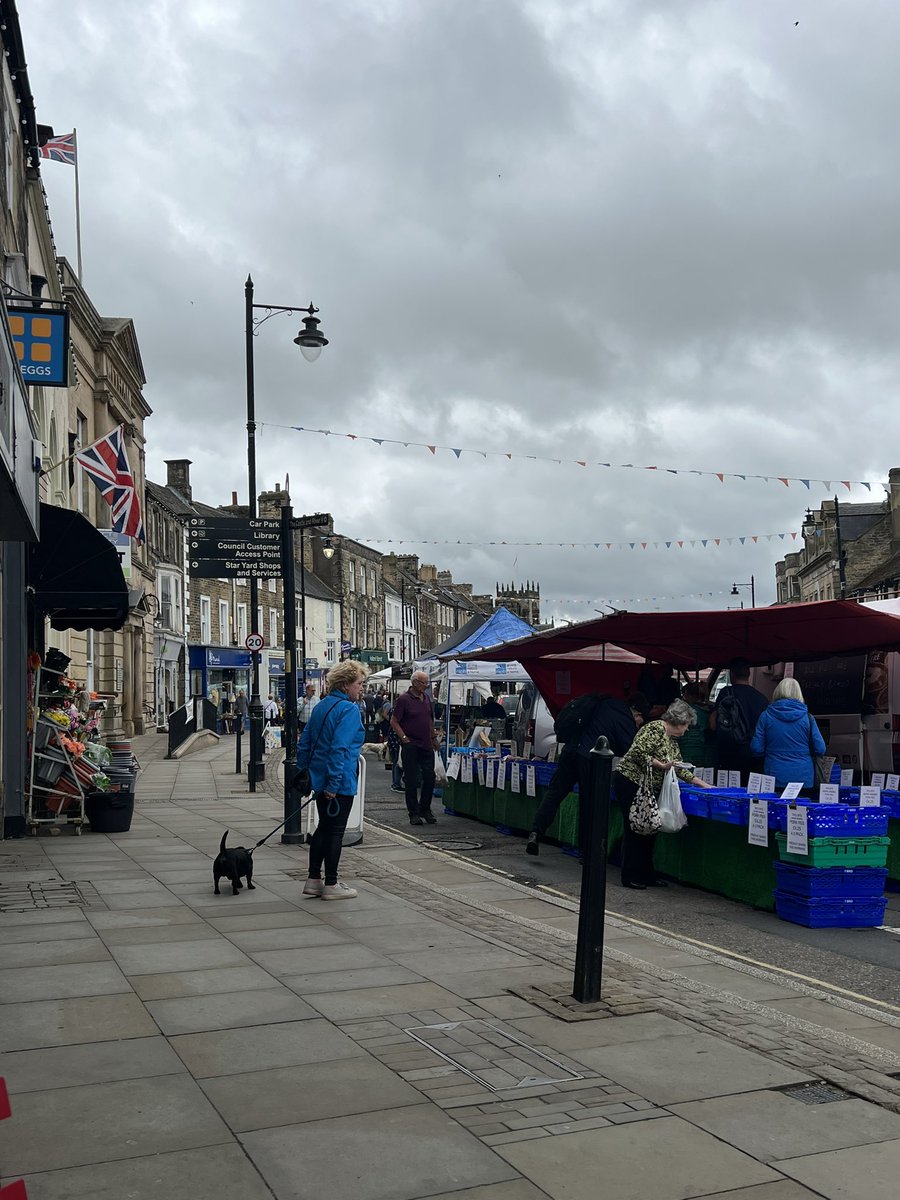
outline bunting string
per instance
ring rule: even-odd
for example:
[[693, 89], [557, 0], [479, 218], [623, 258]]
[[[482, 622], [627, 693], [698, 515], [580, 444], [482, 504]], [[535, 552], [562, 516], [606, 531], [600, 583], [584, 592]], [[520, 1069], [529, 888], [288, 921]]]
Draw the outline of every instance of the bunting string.
[[641, 602], [651, 602], [685, 599], [708, 598], [732, 594], [731, 589], [717, 590], [654, 596], [575, 598], [566, 598], [541, 596], [541, 605], [603, 605], [610, 607]]
[[599, 462], [551, 456], [465, 447], [455, 447], [438, 443], [421, 443], [415, 441], [286, 425], [267, 422], [257, 422], [258, 427], [268, 427], [327, 437], [345, 438], [353, 442], [369, 442], [379, 446], [401, 446], [406, 449], [427, 450], [434, 458], [440, 450], [450, 452], [458, 462], [462, 455], [504, 459], [508, 461], [529, 461], [571, 466], [617, 470], [653, 471], [662, 474], [714, 477], [724, 484], [728, 480], [757, 480], [769, 484], [780, 484], [788, 488], [792, 483], [802, 485], [809, 491], [812, 484], [822, 485], [829, 494], [838, 484], [849, 492], [855, 487], [862, 488], [871, 493], [873, 487], [879, 486], [870, 481], [842, 479], [806, 478], [787, 475], [735, 472], [625, 463]]
[[[624, 541], [566, 541], [562, 542], [498, 540], [481, 541], [457, 539], [381, 538], [355, 537], [351, 539], [366, 545], [410, 546], [417, 545], [440, 546], [489, 547], [576, 549], [588, 549], [612, 551], [663, 550], [693, 548], [714, 549], [726, 545], [754, 545], [762, 542], [783, 541], [796, 541], [800, 535], [796, 532], [772, 533], [723, 537], [652, 539], [639, 539]], [[821, 537], [824, 532], [819, 528], [812, 536]]]

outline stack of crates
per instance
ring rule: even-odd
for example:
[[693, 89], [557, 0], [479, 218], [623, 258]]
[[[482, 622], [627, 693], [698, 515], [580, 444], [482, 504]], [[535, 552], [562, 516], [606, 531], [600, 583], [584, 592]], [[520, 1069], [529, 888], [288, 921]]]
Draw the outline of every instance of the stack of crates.
[[[774, 864], [776, 873], [775, 905], [778, 916], [787, 921], [813, 928], [831, 927], [854, 928], [879, 926], [883, 923], [886, 901], [884, 894], [889, 838], [887, 834], [889, 811], [885, 808], [858, 808], [844, 804], [822, 806], [810, 805], [808, 809], [808, 853], [804, 855], [788, 853], [786, 832], [776, 833], [781, 861]], [[787, 812], [785, 808], [783, 829], [787, 827]]]

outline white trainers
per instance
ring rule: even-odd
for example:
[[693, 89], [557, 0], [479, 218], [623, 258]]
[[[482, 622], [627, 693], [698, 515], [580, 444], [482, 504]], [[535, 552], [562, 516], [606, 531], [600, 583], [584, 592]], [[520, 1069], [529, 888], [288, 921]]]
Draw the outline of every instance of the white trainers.
[[340, 881], [332, 885], [325, 885], [321, 893], [322, 900], [335, 900], [355, 898], [358, 894], [357, 890], [344, 884]]
[[322, 879], [308, 878], [302, 892], [303, 896], [322, 897], [324, 886]]

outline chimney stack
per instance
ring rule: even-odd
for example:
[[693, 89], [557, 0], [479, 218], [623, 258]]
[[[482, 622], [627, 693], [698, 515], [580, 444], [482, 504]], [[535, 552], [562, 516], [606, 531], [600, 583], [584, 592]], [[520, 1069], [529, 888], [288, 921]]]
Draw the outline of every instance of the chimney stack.
[[167, 468], [167, 486], [178, 493], [187, 502], [192, 502], [192, 492], [190, 480], [190, 468], [192, 460], [184, 459], [175, 459], [173, 460], [165, 460]]

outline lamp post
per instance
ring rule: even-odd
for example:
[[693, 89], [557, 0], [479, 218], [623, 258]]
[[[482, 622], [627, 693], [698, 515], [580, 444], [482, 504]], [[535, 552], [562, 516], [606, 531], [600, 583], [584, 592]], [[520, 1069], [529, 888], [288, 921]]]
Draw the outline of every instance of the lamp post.
[[837, 552], [837, 563], [839, 575], [839, 596], [841, 600], [845, 599], [846, 589], [846, 556], [843, 547], [841, 529], [839, 504], [838, 497], [834, 496], [834, 506]]
[[[249, 508], [250, 519], [256, 519], [257, 512], [255, 392], [253, 340], [260, 326], [275, 313], [305, 313], [301, 329], [294, 341], [307, 361], [315, 361], [328, 341], [318, 328], [320, 323], [315, 315], [318, 311], [311, 302], [307, 309], [254, 303], [254, 284], [249, 274], [245, 284], [245, 337]], [[255, 793], [257, 782], [265, 779], [263, 756], [263, 707], [260, 694], [260, 652], [254, 651], [252, 655], [252, 676], [250, 706], [250, 760], [248, 772], [249, 791]], [[259, 635], [258, 596], [258, 580], [255, 575], [250, 577], [250, 606], [251, 634]], [[254, 316], [256, 310], [265, 310], [265, 316]]]
[[[751, 607], [755, 609], [755, 576], [752, 574], [749, 583], [744, 583], [740, 584], [734, 583], [730, 594], [738, 597], [740, 588], [749, 588], [751, 593]], [[743, 610], [743, 600], [740, 605]]]

